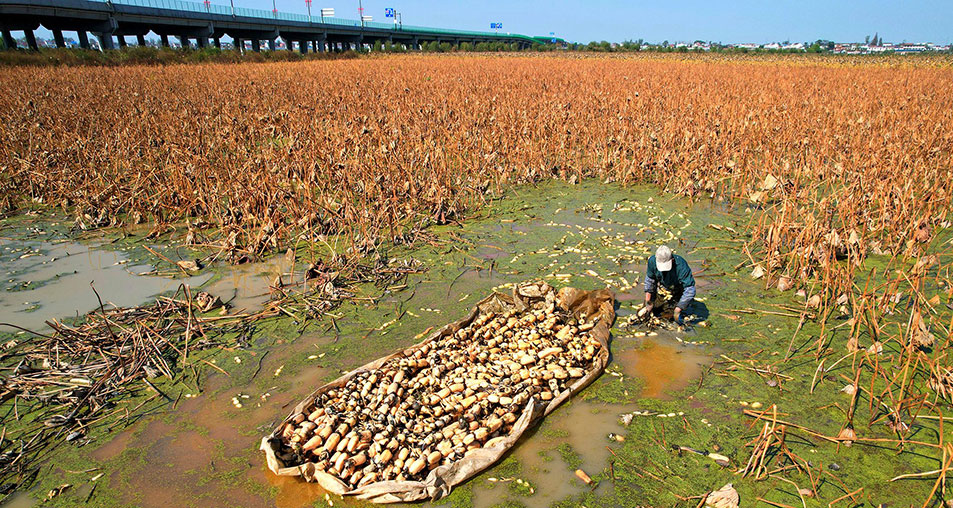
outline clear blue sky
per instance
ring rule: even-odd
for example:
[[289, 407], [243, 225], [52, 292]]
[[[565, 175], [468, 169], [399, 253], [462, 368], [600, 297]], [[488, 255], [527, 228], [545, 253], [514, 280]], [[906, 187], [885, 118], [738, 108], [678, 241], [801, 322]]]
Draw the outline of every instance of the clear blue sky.
[[[503, 21], [505, 31], [534, 35], [547, 35], [551, 32], [572, 41], [644, 39], [649, 42], [704, 40], [731, 42], [813, 41], [817, 39], [863, 42], [865, 36], [878, 32], [888, 42], [924, 42], [948, 43], [953, 39], [953, 0], [669, 0], [559, 0], [553, 1], [531, 0], [446, 0], [442, 1], [408, 0], [363, 0], [365, 12], [377, 21], [384, 21], [384, 7], [394, 7], [403, 12], [403, 23], [465, 29], [488, 30], [491, 21]], [[335, 7], [337, 17], [357, 18], [358, 0], [312, 0], [313, 13], [322, 7]], [[280, 11], [306, 12], [305, 0], [275, 0]], [[271, 0], [235, 0], [237, 6], [271, 9]], [[227, 0], [211, 0], [218, 4]]]
[[[403, 13], [404, 24], [489, 31], [489, 22], [503, 22], [503, 31], [532, 35], [547, 35], [551, 32], [570, 41], [583, 42], [606, 40], [614, 42], [642, 39], [648, 42], [705, 40], [725, 43], [810, 42], [821, 38], [841, 42], [863, 42], [865, 37], [876, 32], [887, 42], [919, 42], [950, 43], [953, 38], [953, 0], [652, 0], [554, 0], [446, 0], [442, 1], [410, 0], [363, 0], [365, 14], [373, 16], [374, 21], [390, 21], [384, 18], [384, 7], [393, 7]], [[336, 17], [358, 19], [358, 0], [313, 0], [312, 13], [317, 14], [322, 7], [334, 7]], [[279, 11], [302, 13], [308, 12], [304, 0], [274, 0]], [[234, 0], [236, 7], [272, 10], [272, 0]], [[213, 3], [228, 5], [228, 0], [212, 0]], [[45, 29], [37, 33], [44, 37]]]

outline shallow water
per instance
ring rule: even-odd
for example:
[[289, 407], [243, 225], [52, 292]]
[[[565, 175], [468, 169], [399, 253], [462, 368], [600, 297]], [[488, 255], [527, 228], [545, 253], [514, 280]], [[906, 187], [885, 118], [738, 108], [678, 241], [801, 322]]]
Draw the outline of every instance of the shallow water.
[[638, 378], [643, 384], [642, 397], [655, 398], [670, 398], [670, 392], [681, 390], [700, 375], [703, 365], [710, 363], [710, 355], [702, 353], [697, 346], [686, 346], [670, 339], [646, 338], [638, 347], [617, 352], [614, 359], [622, 368], [624, 374]]
[[[162, 293], [174, 290], [181, 284], [196, 286], [208, 280], [212, 276], [207, 274], [181, 278], [168, 278], [140, 275], [152, 271], [149, 265], [130, 265], [129, 258], [120, 252], [74, 242], [47, 242], [0, 239], [0, 262], [3, 268], [3, 290], [0, 294], [0, 323], [9, 323], [25, 328], [41, 332], [47, 329], [45, 321], [79, 316], [98, 308], [99, 302], [92, 288], [98, 292], [104, 304], [122, 307], [139, 305]], [[13, 328], [0, 326], [0, 331], [11, 332]]]
[[291, 274], [292, 268], [297, 268], [297, 276], [301, 276], [303, 266], [294, 267], [291, 259], [287, 256], [276, 256], [265, 261], [237, 266], [221, 267], [222, 276], [203, 287], [204, 290], [220, 298], [235, 311], [254, 311], [260, 309], [271, 297], [271, 287], [278, 276], [286, 283], [293, 281]]

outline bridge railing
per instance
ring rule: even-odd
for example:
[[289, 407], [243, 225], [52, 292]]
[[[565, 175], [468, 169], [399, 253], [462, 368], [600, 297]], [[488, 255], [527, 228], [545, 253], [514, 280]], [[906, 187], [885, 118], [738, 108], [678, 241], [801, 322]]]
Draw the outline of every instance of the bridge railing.
[[[214, 14], [219, 15], [254, 18], [265, 20], [272, 20], [319, 23], [342, 26], [355, 27], [361, 27], [361, 21], [342, 18], [313, 16], [302, 14], [282, 12], [273, 12], [268, 10], [226, 6], [218, 4], [193, 2], [181, 0], [112, 0], [113, 4]], [[445, 29], [408, 25], [396, 25], [392, 23], [370, 22], [364, 22], [364, 27], [389, 30], [421, 31], [452, 36], [470, 36], [500, 38], [521, 38], [532, 39], [526, 36], [489, 32]]]

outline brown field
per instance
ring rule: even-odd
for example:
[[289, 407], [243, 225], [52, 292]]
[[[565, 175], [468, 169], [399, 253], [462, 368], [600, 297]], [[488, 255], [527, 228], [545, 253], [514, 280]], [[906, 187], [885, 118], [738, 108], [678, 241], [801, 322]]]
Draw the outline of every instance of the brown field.
[[402, 57], [355, 61], [125, 68], [18, 68], [2, 73], [0, 206], [9, 211], [34, 201], [66, 208], [90, 226], [154, 220], [160, 225], [197, 221], [194, 236], [257, 255], [283, 245], [297, 232], [347, 235], [364, 244], [395, 239], [422, 224], [452, 220], [509, 184], [575, 176], [658, 184], [668, 191], [702, 198], [749, 198], [771, 173], [780, 183], [761, 197], [771, 213], [751, 230], [755, 240], [768, 242], [768, 268], [787, 268], [792, 276], [812, 270], [829, 256], [825, 238], [835, 231], [837, 246], [860, 258], [875, 245], [884, 250], [902, 248], [922, 224], [928, 229], [947, 214], [951, 197], [950, 158], [953, 145], [953, 69], [929, 59], [914, 65], [808, 65], [768, 59], [755, 61], [598, 58]]

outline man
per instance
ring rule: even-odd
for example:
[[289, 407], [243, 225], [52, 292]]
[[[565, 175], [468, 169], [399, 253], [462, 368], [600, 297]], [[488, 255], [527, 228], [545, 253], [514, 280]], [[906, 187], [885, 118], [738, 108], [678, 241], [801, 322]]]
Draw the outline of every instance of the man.
[[658, 285], [663, 286], [672, 293], [672, 299], [676, 302], [674, 310], [673, 320], [681, 325], [681, 314], [693, 300], [696, 294], [695, 282], [691, 269], [684, 258], [674, 254], [668, 246], [663, 245], [658, 248], [655, 255], [650, 257], [647, 264], [647, 270], [644, 283], [645, 299], [645, 307], [639, 312], [640, 316], [646, 315], [653, 310], [657, 302], [657, 293]]

